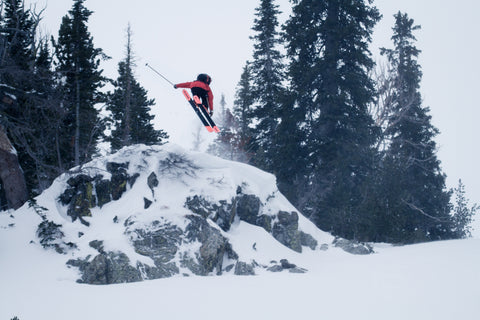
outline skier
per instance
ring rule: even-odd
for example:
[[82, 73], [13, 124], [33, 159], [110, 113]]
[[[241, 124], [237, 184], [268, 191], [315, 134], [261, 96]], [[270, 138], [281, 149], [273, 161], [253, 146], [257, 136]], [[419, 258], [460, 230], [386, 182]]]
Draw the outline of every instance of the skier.
[[209, 111], [210, 116], [213, 116], [213, 94], [209, 86], [211, 82], [211, 77], [206, 74], [199, 74], [196, 81], [176, 84], [174, 86], [175, 89], [180, 88], [190, 88], [193, 96], [197, 96], [201, 99], [202, 103]]

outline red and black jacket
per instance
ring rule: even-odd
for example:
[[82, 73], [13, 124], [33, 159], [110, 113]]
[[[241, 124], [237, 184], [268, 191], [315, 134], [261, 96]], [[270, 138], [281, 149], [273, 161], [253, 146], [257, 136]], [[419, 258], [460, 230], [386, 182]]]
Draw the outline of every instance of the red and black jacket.
[[206, 103], [208, 108], [213, 111], [213, 94], [208, 84], [205, 83], [201, 81], [194, 81], [192, 82], [188, 82], [176, 84], [177, 89], [178, 88], [188, 88], [192, 90], [192, 94], [197, 96], [203, 100], [201, 101], [205, 104]]

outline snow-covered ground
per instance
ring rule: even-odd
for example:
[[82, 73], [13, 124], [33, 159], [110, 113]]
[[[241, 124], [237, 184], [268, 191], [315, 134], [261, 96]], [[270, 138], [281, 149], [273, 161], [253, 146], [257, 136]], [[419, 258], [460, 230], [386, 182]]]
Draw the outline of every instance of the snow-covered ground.
[[[178, 277], [127, 284], [100, 286], [82, 285], [74, 282], [78, 275], [61, 264], [62, 257], [52, 251], [45, 251], [37, 246], [29, 244], [35, 225], [29, 221], [21, 221], [24, 226], [0, 230], [0, 319], [10, 319], [17, 315], [20, 320], [89, 319], [331, 319], [452, 319], [480, 319], [480, 239], [439, 242], [401, 247], [376, 246], [377, 254], [366, 256], [355, 256], [336, 250], [308, 252], [302, 255], [301, 265], [309, 270], [307, 274], [273, 273], [251, 276], [240, 276]], [[16, 217], [17, 221], [30, 217]]]
[[[257, 261], [283, 257], [308, 270], [306, 274], [293, 274], [286, 271], [275, 273], [257, 270], [257, 276], [235, 276], [231, 274], [220, 276], [184, 276], [126, 284], [98, 286], [75, 283], [80, 276], [75, 268], [67, 268], [65, 262], [72, 253], [63, 255], [41, 248], [35, 234], [41, 218], [26, 206], [14, 212], [0, 212], [0, 319], [11, 319], [16, 316], [21, 320], [150, 319], [367, 319], [389, 320], [394, 319], [480, 319], [480, 239], [445, 241], [398, 247], [382, 244], [374, 245], [375, 254], [364, 256], [352, 255], [331, 246], [327, 251], [305, 249], [301, 254], [284, 247], [261, 228], [237, 220], [228, 234], [229, 240], [240, 256], [253, 258]], [[111, 225], [111, 216], [120, 211], [118, 203], [106, 204], [100, 215], [93, 212], [92, 226], [101, 225], [105, 217], [104, 232], [114, 232], [106, 228]], [[196, 154], [197, 162], [212, 170], [221, 168], [226, 163], [209, 156]], [[54, 199], [60, 189], [58, 182], [38, 199], [39, 204], [52, 210], [59, 205], [45, 202], [47, 198]], [[312, 229], [307, 231], [323, 241], [332, 240], [329, 235]], [[164, 197], [169, 194], [172, 204], [179, 190], [173, 189], [170, 195], [167, 188], [160, 192]], [[233, 170], [239, 170], [249, 175], [257, 170], [233, 165]], [[300, 226], [308, 229], [312, 226], [301, 217]], [[72, 227], [82, 227], [78, 221]], [[255, 251], [251, 244], [256, 242]], [[63, 223], [68, 224], [68, 216]]]

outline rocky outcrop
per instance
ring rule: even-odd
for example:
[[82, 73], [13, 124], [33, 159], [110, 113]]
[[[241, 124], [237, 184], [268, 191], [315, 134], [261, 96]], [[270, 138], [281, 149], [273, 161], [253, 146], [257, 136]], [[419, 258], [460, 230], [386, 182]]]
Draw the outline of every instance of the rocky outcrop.
[[[208, 201], [198, 196], [192, 198], [188, 198], [185, 205], [191, 211], [205, 218], [209, 218], [220, 226], [224, 231], [228, 231], [235, 218], [263, 228], [282, 244], [295, 251], [302, 252], [302, 246], [308, 246], [314, 251], [319, 243], [310, 235], [299, 230], [298, 227], [298, 214], [295, 212], [278, 211], [277, 215], [269, 216], [261, 213], [262, 204], [259, 198], [255, 195], [239, 194], [230, 201], [223, 200], [217, 204], [208, 202]], [[272, 221], [275, 221], [272, 228]]]
[[[90, 241], [90, 246], [98, 251], [98, 255], [69, 261], [70, 266], [78, 267], [83, 275], [79, 282], [91, 284], [107, 284], [138, 281], [142, 280], [164, 278], [179, 274], [181, 269], [186, 269], [196, 275], [207, 275], [211, 273], [222, 274], [224, 260], [235, 260], [239, 257], [233, 250], [227, 239], [221, 235], [220, 231], [213, 227], [204, 219], [195, 215], [191, 215], [185, 218], [190, 221], [184, 231], [178, 227], [168, 222], [155, 220], [147, 226], [137, 222], [133, 216], [125, 222], [126, 229], [125, 233], [128, 237], [136, 253], [152, 260], [154, 264], [138, 263], [133, 267], [130, 260], [123, 252], [105, 252], [102, 241]], [[194, 247], [199, 247], [198, 251], [187, 250]]]
[[277, 216], [278, 220], [273, 227], [272, 235], [281, 243], [295, 251], [300, 252], [302, 251], [301, 242], [301, 237], [300, 232], [298, 229], [298, 214], [295, 212], [290, 212], [280, 211]]
[[150, 266], [143, 264], [138, 266], [139, 269], [145, 270], [145, 278], [150, 279], [165, 278], [179, 273], [179, 269], [173, 260], [176, 256], [179, 247], [182, 243], [182, 239], [183, 231], [179, 228], [169, 223], [156, 220], [148, 225], [138, 224], [133, 216], [125, 221], [126, 230], [125, 233], [129, 239], [136, 253], [151, 258], [155, 266]]
[[[299, 228], [299, 214], [295, 211], [278, 209], [285, 205], [283, 199], [277, 203], [275, 199], [278, 191], [274, 187], [271, 192], [262, 196], [253, 193], [248, 183], [243, 181], [239, 186], [224, 181], [225, 175], [219, 175], [215, 178], [210, 174], [206, 175], [193, 159], [181, 153], [164, 153], [153, 160], [145, 160], [157, 151], [153, 149], [143, 150], [140, 154], [132, 148], [124, 153], [136, 156], [128, 161], [107, 161], [100, 166], [91, 165], [92, 170], [84, 169], [71, 175], [66, 182], [66, 188], [57, 200], [66, 208], [66, 213], [74, 223], [79, 220], [84, 226], [75, 228], [79, 239], [85, 239], [82, 247], [94, 248], [96, 253], [83, 257], [80, 252], [77, 257], [68, 261], [69, 266], [78, 268], [81, 274], [79, 282], [91, 284], [107, 284], [138, 281], [170, 277], [176, 275], [218, 275], [231, 272], [236, 275], [254, 275], [259, 267], [274, 272], [286, 270], [290, 272], [303, 272], [307, 271], [283, 259], [278, 263], [266, 265], [244, 256], [242, 260], [229, 241], [228, 234], [236, 222], [241, 221], [261, 228], [286, 247], [300, 253], [304, 248], [317, 249], [318, 244], [314, 237]], [[124, 237], [132, 248], [125, 251], [104, 248], [104, 239], [89, 236], [90, 223], [95, 223], [95, 217], [110, 201], [121, 201], [126, 192], [131, 189], [132, 193], [128, 194], [129, 202], [115, 207], [116, 211], [107, 219], [102, 219], [102, 224], [112, 220], [117, 237]], [[45, 225], [41, 229], [45, 239], [41, 245], [53, 247], [58, 251], [62, 251], [61, 242], [49, 239], [64, 236], [57, 225]], [[216, 189], [226, 196], [223, 200], [215, 194]], [[182, 196], [169, 192], [172, 185]], [[213, 193], [218, 197], [214, 200], [204, 195]], [[169, 201], [168, 197], [174, 197], [174, 205]], [[192, 183], [201, 187], [196, 189], [191, 187]], [[252, 252], [257, 250], [254, 242]], [[101, 227], [109, 228], [107, 224]]]
[[78, 267], [81, 272], [82, 276], [77, 282], [91, 284], [111, 284], [141, 281], [142, 277], [140, 272], [136, 267], [131, 266], [129, 258], [123, 252], [105, 252], [103, 249], [103, 245], [102, 241], [90, 241], [90, 246], [98, 250], [99, 254], [92, 258], [90, 256], [84, 259], [69, 260], [66, 265]]
[[109, 162], [106, 166], [107, 171], [111, 174], [111, 179], [104, 179], [102, 174], [91, 177], [85, 174], [80, 174], [73, 176], [67, 180], [68, 188], [60, 195], [59, 200], [62, 204], [68, 206], [67, 215], [71, 217], [73, 222], [79, 219], [84, 225], [90, 225], [83, 217], [91, 216], [91, 208], [97, 206], [101, 207], [112, 200], [119, 200], [127, 188], [127, 182], [132, 186], [139, 175], [138, 173], [132, 176], [127, 175], [128, 163], [119, 163]]

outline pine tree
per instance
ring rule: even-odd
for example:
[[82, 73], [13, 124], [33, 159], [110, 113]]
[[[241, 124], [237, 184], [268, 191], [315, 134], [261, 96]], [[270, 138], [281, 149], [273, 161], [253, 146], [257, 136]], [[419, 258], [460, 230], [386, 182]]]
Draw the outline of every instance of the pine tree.
[[283, 95], [282, 81], [284, 81], [282, 57], [277, 47], [282, 43], [277, 29], [279, 24], [277, 18], [280, 13], [273, 0], [260, 0], [260, 6], [256, 8], [253, 30], [256, 34], [252, 37], [254, 44], [253, 60], [251, 67], [253, 96], [255, 97], [255, 101], [254, 114], [256, 118], [254, 130], [255, 141], [253, 141], [255, 149], [255, 153], [253, 159], [254, 164], [265, 170], [273, 171], [273, 159], [277, 153], [273, 142], [278, 123], [278, 114], [281, 102], [279, 101]]
[[224, 95], [222, 92], [219, 104], [221, 108], [220, 109], [220, 114], [216, 113], [217, 117], [217, 119], [216, 123], [222, 127], [226, 124], [223, 123], [226, 121], [227, 115], [227, 105], [225, 97], [225, 93]]
[[16, 132], [15, 140], [20, 142], [30, 164], [25, 164], [25, 171], [30, 189], [36, 194], [41, 192], [50, 186], [52, 181], [65, 170], [59, 157], [58, 143], [60, 139], [59, 135], [64, 115], [64, 111], [60, 105], [60, 98], [55, 81], [55, 75], [52, 69], [52, 55], [46, 39], [42, 39], [38, 44], [38, 52], [35, 63], [34, 73], [32, 77], [32, 81], [34, 89], [34, 93], [30, 94], [30, 108], [25, 108], [23, 114], [25, 121], [30, 127], [25, 130]]
[[247, 61], [242, 72], [240, 80], [237, 85], [233, 109], [230, 119], [231, 118], [232, 127], [235, 127], [234, 137], [230, 139], [235, 147], [237, 156], [235, 160], [251, 164], [254, 151], [254, 136], [255, 134], [253, 129], [254, 115], [253, 109], [254, 99], [254, 94], [252, 84], [251, 63]]
[[7, 119], [13, 122], [21, 122], [22, 114], [21, 110], [17, 105], [25, 106], [27, 104], [28, 96], [27, 92], [32, 91], [32, 80], [33, 66], [35, 59], [35, 53], [34, 55], [36, 25], [30, 10], [25, 9], [23, 0], [8, 0], [4, 2], [4, 14], [1, 20], [1, 32], [3, 36], [3, 48], [0, 62], [1, 64], [0, 80], [3, 85], [9, 87], [9, 93], [15, 97], [17, 104], [6, 104], [3, 110], [8, 116]]
[[112, 112], [113, 128], [110, 139], [112, 150], [117, 150], [125, 146], [142, 143], [142, 144], [151, 145], [161, 143], [163, 139], [167, 139], [168, 135], [163, 130], [155, 130], [152, 123], [154, 116], [150, 114], [150, 107], [155, 105], [155, 100], [147, 98], [147, 91], [135, 80], [133, 67], [135, 67], [131, 38], [132, 34], [130, 26], [128, 26], [127, 33], [126, 56], [124, 60], [120, 62], [118, 68], [119, 76], [115, 82], [113, 82], [115, 88], [114, 92], [109, 94], [107, 109]]
[[303, 0], [295, 2], [290, 18], [285, 27], [285, 38], [287, 42], [287, 54], [290, 59], [289, 74], [298, 114], [295, 121], [305, 121], [297, 124], [303, 129], [306, 140], [302, 142], [308, 149], [307, 179], [304, 199], [299, 199], [301, 209], [314, 220], [319, 227], [344, 237], [357, 238], [359, 232], [356, 228], [365, 215], [361, 208], [365, 195], [364, 191], [371, 171], [375, 154], [373, 146], [377, 138], [378, 130], [368, 112], [368, 105], [374, 99], [374, 85], [368, 74], [374, 65], [368, 47], [374, 27], [380, 18], [378, 11], [369, 1], [329, 0], [324, 1]]
[[245, 65], [239, 82], [237, 85], [234, 103], [233, 114], [238, 122], [238, 130], [239, 140], [242, 141], [246, 151], [251, 152], [249, 147], [252, 141], [253, 133], [251, 128], [253, 125], [253, 113], [252, 111], [254, 99], [254, 95], [252, 87], [252, 79], [250, 63], [247, 61]]
[[92, 13], [84, 5], [84, 0], [74, 0], [73, 6], [67, 15], [63, 17], [57, 41], [54, 41], [55, 55], [57, 64], [56, 71], [60, 76], [63, 83], [63, 104], [68, 114], [63, 125], [64, 130], [61, 135], [64, 139], [61, 147], [63, 160], [68, 165], [78, 165], [91, 159], [96, 150], [97, 141], [104, 129], [104, 125], [99, 116], [99, 111], [95, 108], [95, 104], [102, 101], [102, 95], [99, 89], [104, 85], [105, 79], [102, 75], [103, 71], [99, 68], [101, 60], [107, 58], [100, 48], [95, 48], [92, 37], [88, 31], [87, 22]]
[[24, 8], [24, 0], [7, 0], [3, 2], [5, 6], [2, 24], [2, 32], [5, 36], [7, 52], [5, 52], [2, 59], [8, 58], [10, 64], [10, 68], [5, 68], [2, 73], [3, 76], [12, 76], [10, 72], [21, 70], [25, 71], [31, 69], [35, 56], [33, 51], [35, 47], [34, 43], [36, 28], [36, 22], [33, 18], [30, 10]]
[[454, 189], [455, 196], [456, 200], [455, 205], [453, 209], [453, 216], [454, 226], [453, 230], [456, 238], [467, 238], [472, 236], [471, 233], [472, 228], [471, 223], [473, 222], [473, 218], [478, 210], [479, 206], [476, 204], [469, 208], [469, 201], [465, 195], [465, 187], [461, 180], [458, 181], [458, 187]]
[[445, 190], [445, 175], [441, 172], [440, 163], [436, 156], [436, 146], [434, 138], [439, 132], [431, 123], [431, 118], [428, 107], [423, 107], [421, 96], [419, 91], [422, 72], [417, 60], [420, 52], [415, 46], [415, 37], [412, 33], [420, 28], [407, 15], [399, 12], [395, 15], [395, 24], [392, 38], [394, 45], [394, 49], [382, 49], [382, 53], [386, 55], [390, 64], [393, 84], [393, 94], [390, 102], [393, 113], [389, 120], [385, 134], [389, 136], [390, 145], [385, 154], [382, 165], [383, 171], [383, 179], [381, 189], [383, 193], [382, 200], [386, 223], [381, 233], [386, 241], [403, 242], [413, 242], [442, 239], [447, 239], [453, 237], [451, 228], [452, 220], [450, 214], [450, 193]]
[[[8, 154], [12, 151], [8, 149], [4, 157], [2, 154], [2, 167], [0, 171], [6, 173], [11, 172], [6, 176], [2, 176], [3, 190], [13, 190], [21, 187], [20, 197], [22, 202], [9, 200], [9, 204], [16, 203], [13, 207], [23, 204], [27, 196], [27, 188], [31, 190], [39, 186], [42, 174], [39, 162], [35, 152], [43, 141], [37, 140], [37, 124], [39, 120], [40, 105], [45, 99], [39, 86], [35, 68], [35, 54], [37, 46], [35, 35], [40, 16], [25, 7], [23, 1], [15, 0], [2, 1], [4, 10], [0, 22], [1, 43], [0, 48], [0, 80], [2, 84], [0, 91], [2, 142], [5, 148], [11, 144], [10, 148], [16, 151], [14, 158]], [[13, 180], [7, 176], [15, 172], [19, 173]]]
[[277, 184], [280, 191], [293, 203], [299, 207], [304, 207], [302, 201], [306, 192], [306, 185], [308, 185], [308, 149], [305, 143], [306, 139], [305, 133], [302, 129], [301, 124], [305, 123], [304, 115], [301, 110], [295, 103], [294, 95], [291, 92], [283, 97], [278, 116], [280, 120], [273, 138], [273, 143], [275, 147], [276, 153], [273, 159], [273, 172], [277, 179]]

